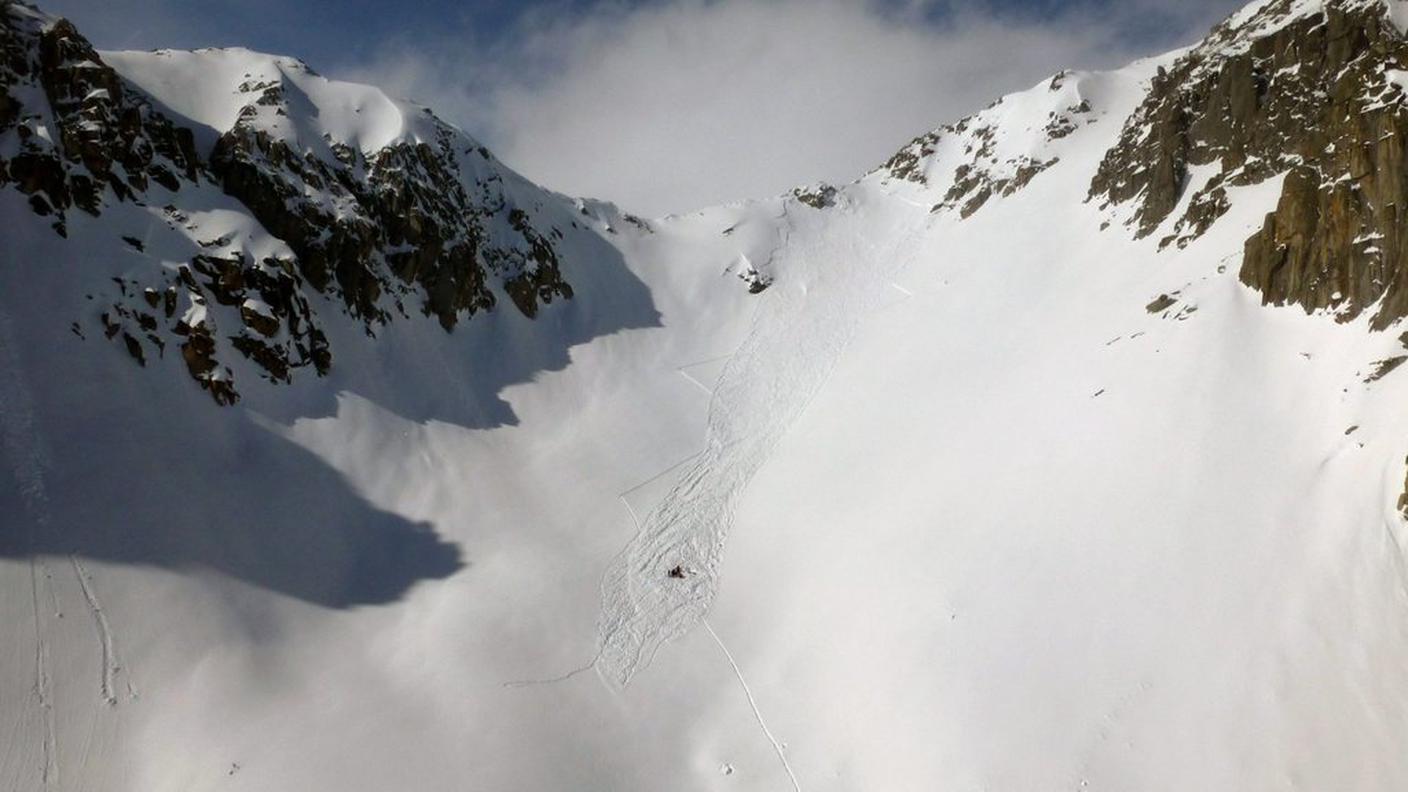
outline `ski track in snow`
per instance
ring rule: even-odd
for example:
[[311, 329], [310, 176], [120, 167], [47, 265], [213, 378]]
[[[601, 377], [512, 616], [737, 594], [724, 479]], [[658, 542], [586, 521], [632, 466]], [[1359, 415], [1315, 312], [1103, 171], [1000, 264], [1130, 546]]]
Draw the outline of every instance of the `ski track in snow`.
[[[29, 520], [28, 530], [31, 613], [35, 649], [32, 695], [42, 723], [40, 783], [43, 789], [59, 788], [59, 732], [55, 714], [55, 697], [50, 644], [46, 635], [46, 618], [40, 600], [46, 601], [54, 618], [63, 618], [63, 609], [48, 566], [33, 549], [38, 547], [36, 531], [53, 529], [45, 481], [46, 455], [34, 421], [33, 398], [21, 375], [8, 313], [0, 306], [0, 369], [12, 373], [0, 381], [0, 446]], [[70, 565], [92, 615], [98, 639], [101, 667], [98, 690], [102, 701], [109, 706], [116, 704], [115, 677], [119, 669], [112, 631], [89, 573], [75, 554], [69, 554]], [[95, 715], [83, 751], [85, 764], [97, 724]], [[128, 684], [129, 694], [135, 699], [135, 690]]]
[[701, 623], [724, 655], [731, 667], [747, 699], [756, 720], [772, 746], [795, 791], [801, 792], [801, 787], [786, 757], [785, 750], [768, 726], [761, 712], [754, 696], [738, 664], [730, 651], [706, 619], [701, 619]]
[[57, 764], [57, 730], [54, 718], [51, 684], [49, 672], [48, 645], [43, 633], [43, 622], [39, 607], [39, 576], [38, 563], [31, 557], [30, 567], [35, 647], [35, 675], [33, 691], [44, 725], [41, 778], [43, 788], [48, 789], [58, 781]]
[[[701, 622], [717, 592], [721, 556], [739, 498], [780, 439], [822, 386], [864, 318], [879, 308], [905, 258], [902, 253], [913, 238], [928, 225], [928, 211], [892, 244], [834, 255], [836, 246], [857, 243], [857, 237], [846, 232], [809, 241], [799, 249], [791, 244], [790, 220], [784, 209], [782, 240], [770, 260], [786, 254], [791, 268], [763, 295], [748, 335], [724, 367], [709, 404], [705, 446], [664, 497], [641, 521], [628, 502], [638, 533], [612, 562], [603, 578], [598, 671], [612, 684], [624, 686], [649, 663], [662, 645], [687, 633]], [[821, 267], [815, 262], [850, 260], [847, 267]], [[666, 571], [678, 566], [687, 571], [683, 579], [667, 577]], [[812, 255], [811, 245], [822, 245], [821, 255]]]
[[100, 680], [100, 693], [104, 701], [111, 707], [117, 703], [114, 681], [118, 668], [111, 628], [102, 606], [91, 583], [91, 577], [85, 568], [75, 555], [70, 554], [69, 559], [95, 624], [100, 644], [102, 665]]

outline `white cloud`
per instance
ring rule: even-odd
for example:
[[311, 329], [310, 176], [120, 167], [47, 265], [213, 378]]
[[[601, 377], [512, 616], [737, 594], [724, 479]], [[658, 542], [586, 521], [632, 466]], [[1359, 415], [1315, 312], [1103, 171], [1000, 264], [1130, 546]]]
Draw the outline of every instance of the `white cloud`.
[[442, 40], [393, 43], [356, 75], [431, 104], [484, 139], [500, 157], [531, 178], [566, 193], [608, 198], [640, 213], [662, 214], [740, 198], [774, 194], [810, 180], [848, 181], [876, 165], [914, 135], [978, 109], [1003, 93], [1029, 86], [1060, 68], [1111, 66], [1191, 40], [1238, 4], [1235, 0], [1192, 0], [1175, 4], [1146, 0], [1068, 3], [1059, 14], [1001, 13], [980, 2], [915, 2], [889, 6], [840, 0], [671, 0], [648, 6], [596, 5], [585, 11], [533, 12], [498, 44], [477, 41], [465, 31], [448, 31]]
[[[211, 0], [193, 14], [188, 0], [43, 0], [47, 9], [72, 15], [101, 47], [243, 44], [284, 49], [331, 74], [373, 82], [425, 102], [472, 132], [527, 176], [566, 193], [607, 197], [645, 215], [686, 210], [721, 201], [774, 194], [808, 181], [848, 181], [874, 166], [917, 134], [976, 110], [1001, 94], [1032, 85], [1060, 68], [1112, 66], [1192, 40], [1242, 0], [534, 0], [507, 28], [448, 0], [409, 15], [387, 8], [369, 21], [333, 14], [327, 27], [308, 28], [308, 10], [271, 0]], [[362, 59], [378, 28], [388, 37], [370, 63]], [[442, 24], [441, 33], [424, 35], [430, 22]], [[492, 38], [474, 23], [495, 26]]]

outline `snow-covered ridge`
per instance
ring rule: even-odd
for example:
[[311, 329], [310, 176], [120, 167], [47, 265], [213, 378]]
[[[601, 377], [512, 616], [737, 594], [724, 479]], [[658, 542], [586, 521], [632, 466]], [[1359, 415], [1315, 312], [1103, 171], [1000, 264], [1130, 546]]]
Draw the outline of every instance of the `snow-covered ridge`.
[[563, 273], [565, 249], [606, 251], [601, 221], [583, 218], [569, 200], [540, 189], [500, 163], [477, 141], [417, 105], [392, 99], [375, 87], [324, 79], [297, 60], [239, 49], [98, 53], [70, 23], [9, 0], [0, 9], [8, 61], [6, 117], [0, 118], [0, 187], [11, 183], [64, 235], [76, 209], [95, 218], [140, 208], [146, 225], [99, 222], [91, 232], [142, 261], [109, 278], [94, 276], [104, 304], [78, 324], [116, 341], [143, 367], [177, 345], [191, 376], [223, 404], [238, 398], [235, 360], [254, 362], [261, 378], [286, 384], [305, 366], [326, 375], [333, 358], [322, 329], [327, 313], [340, 310], [362, 322], [370, 335], [387, 322], [427, 314], [449, 331], [461, 320], [506, 302], [529, 318], [550, 302], [574, 296]]
[[1029, 89], [1004, 96], [985, 109], [965, 119], [938, 128], [915, 139], [865, 178], [908, 181], [921, 186], [924, 199], [931, 201], [934, 211], [952, 211], [965, 218], [979, 211], [989, 200], [1012, 196], [1066, 156], [1100, 138], [1102, 130], [1127, 115], [1137, 101], [1141, 86], [1165, 58], [1138, 62], [1123, 69], [1106, 72], [1063, 71]]
[[[253, 103], [260, 128], [297, 149], [314, 151], [320, 156], [330, 156], [329, 143], [339, 143], [372, 154], [391, 145], [435, 143], [442, 124], [431, 117], [430, 109], [390, 97], [377, 87], [325, 78], [295, 58], [264, 54], [240, 48], [194, 50], [100, 51], [103, 60], [130, 82], [179, 115], [218, 134], [229, 131]], [[281, 115], [275, 103], [257, 104], [271, 87], [289, 96], [290, 110]]]
[[1273, 36], [1278, 32], [1307, 18], [1323, 22], [1330, 14], [1351, 15], [1366, 15], [1386, 21], [1402, 36], [1408, 33], [1408, 0], [1255, 0], [1217, 25], [1195, 49], [1202, 57], [1231, 56], [1246, 52], [1255, 41]]

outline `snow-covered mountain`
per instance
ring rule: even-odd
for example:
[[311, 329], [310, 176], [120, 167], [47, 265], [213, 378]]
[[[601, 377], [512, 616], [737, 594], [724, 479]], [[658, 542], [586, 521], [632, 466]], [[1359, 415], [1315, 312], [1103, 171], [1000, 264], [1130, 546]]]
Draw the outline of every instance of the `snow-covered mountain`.
[[251, 362], [260, 378], [288, 383], [302, 367], [326, 376], [334, 356], [323, 327], [327, 310], [308, 302], [312, 294], [328, 297], [372, 334], [398, 316], [433, 315], [446, 330], [507, 298], [525, 317], [573, 291], [560, 275], [559, 252], [570, 247], [585, 261], [611, 257], [560, 199], [546, 194], [494, 160], [486, 148], [423, 108], [392, 100], [376, 88], [327, 80], [296, 60], [237, 50], [98, 54], [71, 24], [10, 3], [7, 7], [4, 183], [12, 182], [55, 233], [115, 261], [99, 301], [102, 335], [120, 340], [139, 365], [178, 348], [192, 376], [222, 405], [239, 399], [234, 360]]
[[324, 79], [296, 60], [239, 50], [96, 52], [71, 24], [14, 1], [0, 5], [0, 448], [0, 789], [670, 790], [1404, 790], [1408, 778], [1408, 579], [1404, 573], [1408, 232], [1398, 206], [1408, 194], [1408, 4], [1399, 0], [1257, 0], [1191, 47], [1104, 73], [1064, 72], [915, 140], [859, 180], [652, 220], [536, 188], [434, 113], [368, 87]]

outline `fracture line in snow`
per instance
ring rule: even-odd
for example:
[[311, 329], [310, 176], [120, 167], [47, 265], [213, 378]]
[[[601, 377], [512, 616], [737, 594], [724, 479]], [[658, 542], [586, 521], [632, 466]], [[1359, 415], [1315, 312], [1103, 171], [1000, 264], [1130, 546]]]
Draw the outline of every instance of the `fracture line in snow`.
[[685, 364], [678, 368], [690, 368], [696, 366], [727, 360], [733, 357], [736, 352], [734, 352], [718, 356]]
[[726, 355], [717, 355], [717, 357], [705, 358], [701, 361], [694, 361], [693, 364], [685, 364], [673, 371], [683, 371], [688, 368], [694, 368], [694, 366], [699, 366], [707, 364], [716, 364], [720, 361], [726, 361], [738, 353], [738, 348]]
[[784, 201], [782, 205], [780, 215], [775, 219], [779, 221], [778, 242], [769, 253], [765, 265], [771, 270], [778, 254], [788, 247], [791, 237], [790, 205]]
[[100, 693], [104, 701], [111, 706], [118, 702], [114, 689], [114, 681], [118, 666], [109, 622], [92, 586], [88, 572], [75, 555], [70, 554], [69, 559], [76, 577], [93, 618], [100, 644], [102, 666], [100, 680]]
[[634, 509], [626, 499], [624, 496], [618, 496], [621, 502], [629, 513], [633, 523], [638, 532], [640, 530], [641, 526], [639, 518]]
[[701, 623], [724, 655], [740, 684], [757, 722], [772, 746], [795, 791], [801, 792], [801, 787], [786, 757], [784, 748], [770, 730], [761, 713], [755, 698], [741, 670], [732, 654], [706, 619], [702, 619]]
[[559, 676], [550, 678], [518, 680], [502, 683], [501, 687], [513, 689], [543, 685], [555, 684], [565, 682], [581, 674], [594, 669], [601, 655], [600, 650], [594, 658], [588, 663]]
[[[625, 503], [625, 496], [637, 491], [642, 488], [658, 480], [666, 475], [698, 457], [705, 452], [701, 451], [692, 454], [669, 466], [642, 482], [618, 494], [618, 495]], [[632, 509], [632, 516], [635, 517], [634, 512]], [[630, 509], [629, 502], [626, 507]]]
[[712, 395], [713, 391], [704, 384], [690, 375], [681, 368], [679, 372], [684, 378], [701, 389], [706, 394]]
[[695, 378], [687, 372], [686, 369], [730, 359], [737, 353], [730, 353], [730, 354], [686, 364], [677, 368], [677, 373], [712, 397], [714, 390]]

